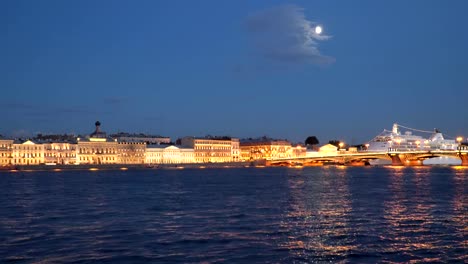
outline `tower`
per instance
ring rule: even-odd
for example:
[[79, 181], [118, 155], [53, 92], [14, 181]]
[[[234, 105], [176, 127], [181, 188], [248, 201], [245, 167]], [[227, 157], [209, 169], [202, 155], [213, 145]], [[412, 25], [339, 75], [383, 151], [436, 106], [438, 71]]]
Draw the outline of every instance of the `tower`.
[[94, 133], [97, 134], [98, 134], [102, 131], [100, 131], [100, 126], [101, 124], [98, 120], [97, 122], [96, 120], [95, 125], [96, 128]]

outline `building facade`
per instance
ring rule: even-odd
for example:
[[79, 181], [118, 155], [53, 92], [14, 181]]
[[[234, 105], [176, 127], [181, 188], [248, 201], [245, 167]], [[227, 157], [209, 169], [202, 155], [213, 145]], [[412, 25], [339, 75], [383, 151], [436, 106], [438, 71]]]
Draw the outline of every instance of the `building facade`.
[[321, 146], [319, 149], [319, 154], [324, 155], [336, 155], [338, 151], [338, 147], [334, 145], [330, 144], [328, 144]]
[[101, 138], [94, 138], [80, 139], [79, 137], [77, 147], [77, 164], [117, 164], [118, 160], [118, 145], [117, 141], [111, 139]]
[[117, 163], [126, 164], [143, 164], [145, 161], [146, 143], [144, 142], [121, 142], [117, 141], [117, 148], [118, 158]]
[[77, 164], [118, 164], [118, 144], [116, 139], [112, 139], [108, 138], [106, 133], [100, 130], [101, 123], [98, 120], [95, 124], [95, 131], [85, 138], [77, 138]]
[[44, 156], [44, 144], [37, 144], [29, 139], [25, 141], [14, 141], [13, 145], [12, 160], [12, 164], [17, 165], [37, 165], [45, 163]]
[[78, 147], [77, 143], [61, 142], [47, 142], [43, 143], [44, 149], [44, 162], [47, 164], [77, 164], [77, 151]]
[[194, 148], [180, 148], [176, 146], [152, 145], [148, 145], [146, 149], [145, 162], [147, 164], [172, 164], [191, 163], [195, 163], [194, 154]]
[[243, 141], [240, 144], [241, 153], [243, 161], [259, 160], [266, 159], [266, 160], [282, 158], [291, 158], [294, 154], [291, 143], [285, 140], [278, 140], [263, 138], [255, 139]]
[[12, 164], [13, 146], [13, 140], [5, 139], [0, 139], [0, 167], [3, 166], [8, 166]]
[[236, 138], [232, 138], [231, 141], [231, 153], [232, 161], [235, 162], [241, 161], [241, 155], [240, 144], [240, 140]]
[[195, 161], [197, 163], [205, 163], [228, 162], [239, 161], [240, 157], [240, 150], [238, 147], [239, 139], [232, 138], [228, 137], [211, 137], [201, 138], [189, 137], [185, 137], [181, 139], [182, 146], [194, 149]]
[[114, 139], [117, 139], [117, 141], [128, 142], [144, 142], [148, 144], [169, 144], [171, 141], [170, 137], [166, 137], [155, 135], [148, 135], [140, 133], [140, 134], [127, 133], [121, 132], [122, 133], [112, 134], [110, 137]]
[[295, 145], [297, 146], [292, 146], [290, 152], [291, 150], [291, 156], [294, 158], [306, 157], [307, 153], [307, 147], [300, 145]]

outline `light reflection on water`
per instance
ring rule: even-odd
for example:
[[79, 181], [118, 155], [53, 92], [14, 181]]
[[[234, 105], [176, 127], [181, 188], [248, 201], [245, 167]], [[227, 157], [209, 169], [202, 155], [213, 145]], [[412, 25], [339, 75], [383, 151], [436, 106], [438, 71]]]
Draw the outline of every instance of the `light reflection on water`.
[[281, 224], [290, 234], [287, 241], [279, 244], [279, 248], [286, 248], [292, 253], [293, 259], [304, 261], [317, 260], [317, 261], [328, 260], [336, 260], [335, 256], [343, 255], [354, 247], [350, 238], [350, 227], [348, 227], [349, 213], [351, 211], [350, 194], [346, 182], [343, 180], [346, 175], [346, 171], [341, 168], [330, 168], [322, 171], [320, 177], [323, 177], [323, 181], [318, 182], [314, 181], [309, 181], [307, 177], [314, 177], [314, 175], [301, 175], [305, 178], [298, 178], [290, 177], [288, 181], [292, 203], [289, 210], [285, 216], [285, 220]]
[[275, 262], [353, 262], [360, 263], [391, 262], [467, 262], [467, 169], [458, 167], [331, 167], [282, 168], [163, 171], [71, 172], [31, 172], [0, 175], [0, 189], [3, 195], [0, 204], [0, 261], [50, 262], [57, 263], [80, 262], [138, 263], [157, 262]]
[[[398, 253], [403, 261], [409, 261], [413, 257], [412, 251], [424, 249], [425, 250], [432, 250], [436, 249], [435, 240], [436, 236], [428, 232], [433, 221], [432, 217], [430, 213], [434, 205], [431, 200], [429, 180], [429, 174], [426, 168], [421, 167], [410, 168], [414, 170], [412, 177], [396, 175], [391, 178], [389, 187], [393, 195], [385, 204], [385, 213], [384, 217], [391, 228], [388, 229], [388, 238], [390, 241], [390, 247], [386, 250], [389, 252]], [[441, 260], [436, 258], [431, 260]]]

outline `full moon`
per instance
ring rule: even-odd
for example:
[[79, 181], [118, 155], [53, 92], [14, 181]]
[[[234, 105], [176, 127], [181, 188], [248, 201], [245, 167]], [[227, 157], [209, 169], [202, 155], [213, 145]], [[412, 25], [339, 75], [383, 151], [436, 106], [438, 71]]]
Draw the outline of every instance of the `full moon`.
[[321, 34], [322, 32], [322, 27], [320, 26], [316, 26], [315, 29], [315, 33], [317, 34]]

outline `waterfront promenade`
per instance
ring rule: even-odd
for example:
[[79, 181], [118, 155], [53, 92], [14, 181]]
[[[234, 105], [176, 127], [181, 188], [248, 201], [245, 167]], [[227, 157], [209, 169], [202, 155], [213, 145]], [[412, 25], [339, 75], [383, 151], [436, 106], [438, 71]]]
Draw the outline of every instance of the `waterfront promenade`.
[[[319, 144], [315, 137], [316, 143], [294, 144], [286, 140], [274, 139], [266, 137], [242, 139], [226, 136], [184, 137], [171, 142], [169, 137], [164, 137], [126, 134], [122, 137], [117, 134], [113, 137], [101, 130], [101, 123], [97, 120], [94, 132], [84, 136], [62, 135], [39, 135], [32, 139], [0, 139], [0, 170], [57, 170], [110, 169], [171, 168], [239, 167], [260, 165], [271, 166], [316, 166], [330, 164], [361, 166], [368, 165], [375, 160], [387, 160], [392, 166], [421, 166], [424, 160], [440, 157], [459, 159], [462, 166], [468, 166], [468, 146], [462, 142], [463, 137], [459, 137], [455, 140], [447, 139], [436, 129], [428, 139], [412, 134], [409, 130], [402, 135], [398, 124], [394, 124], [391, 132], [386, 130], [367, 143], [355, 146], [348, 146], [344, 142], [333, 140], [320, 147], [308, 144]], [[161, 143], [152, 145], [152, 141]]]
[[367, 151], [353, 152], [342, 151], [335, 154], [325, 154], [307, 157], [289, 158], [236, 162], [204, 163], [159, 164], [94, 164], [72, 165], [22, 165], [3, 167], [3, 171], [80, 171], [87, 170], [91, 171], [108, 170], [138, 170], [161, 169], [207, 169], [214, 168], [218, 169], [223, 168], [227, 169], [231, 168], [260, 167], [269, 166], [271, 167], [284, 166], [290, 167], [338, 165], [353, 166], [367, 166], [371, 160], [381, 159], [390, 161], [392, 166], [422, 166], [424, 160], [439, 157], [459, 158], [461, 161], [461, 166], [468, 166], [468, 148], [461, 148], [457, 150], [410, 151], [403, 151], [393, 150], [386, 152], [369, 152]]

